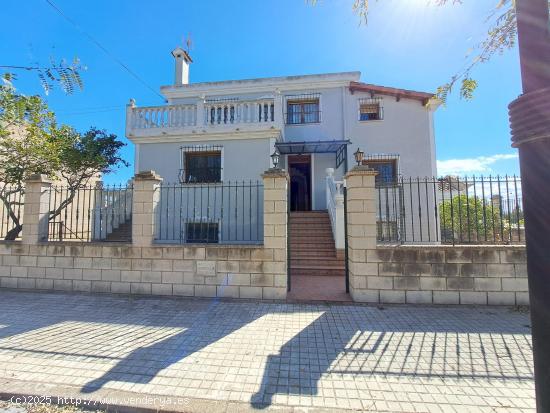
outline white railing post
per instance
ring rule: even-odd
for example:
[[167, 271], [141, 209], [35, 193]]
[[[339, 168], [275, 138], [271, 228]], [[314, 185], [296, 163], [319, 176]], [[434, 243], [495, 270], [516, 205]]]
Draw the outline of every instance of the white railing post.
[[343, 181], [335, 181], [333, 176], [334, 172], [334, 168], [327, 168], [326, 171], [327, 175], [326, 180], [326, 193], [327, 211], [328, 209], [336, 249], [344, 249], [345, 245], [344, 210], [344, 199], [342, 190], [343, 188]]
[[131, 98], [129, 102], [126, 106], [126, 126], [125, 124], [126, 132], [126, 136], [129, 136], [128, 135], [132, 129], [136, 127], [135, 110], [136, 105], [135, 104], [135, 100]]
[[207, 125], [208, 123], [208, 117], [209, 107], [205, 105], [205, 96], [201, 96], [198, 100], [197, 102], [196, 109], [196, 124], [199, 126]]
[[277, 90], [275, 96], [273, 104], [274, 104], [274, 122], [275, 126], [278, 126], [282, 131], [283, 129], [284, 124], [283, 105], [283, 96], [279, 90]]

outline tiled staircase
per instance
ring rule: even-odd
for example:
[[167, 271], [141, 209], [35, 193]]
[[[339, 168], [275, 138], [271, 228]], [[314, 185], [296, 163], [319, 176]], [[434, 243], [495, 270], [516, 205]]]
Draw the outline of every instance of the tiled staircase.
[[108, 242], [128, 242], [131, 238], [131, 233], [132, 227], [131, 220], [128, 221], [119, 225], [119, 226], [106, 236], [105, 241]]
[[290, 219], [289, 227], [290, 237], [290, 275], [325, 276], [345, 276], [345, 269], [344, 258], [341, 253], [337, 257], [331, 226], [330, 219], [327, 211], [310, 211], [306, 212], [290, 212]]

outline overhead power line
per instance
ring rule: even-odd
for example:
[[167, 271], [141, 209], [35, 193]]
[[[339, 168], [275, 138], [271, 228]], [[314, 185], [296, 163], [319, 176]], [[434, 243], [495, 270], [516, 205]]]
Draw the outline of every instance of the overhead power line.
[[82, 34], [91, 42], [104, 52], [108, 57], [114, 61], [119, 65], [133, 77], [137, 80], [143, 85], [155, 94], [165, 101], [164, 97], [148, 84], [122, 61], [114, 55], [98, 41], [91, 35], [79, 26], [78, 23], [66, 14], [51, 0], [44, 0], [49, 5], [66, 20], [76, 28]]
[[14, 69], [27, 70], [43, 70], [47, 69], [46, 67], [34, 66], [26, 66], [6, 65], [0, 65], [0, 68]]

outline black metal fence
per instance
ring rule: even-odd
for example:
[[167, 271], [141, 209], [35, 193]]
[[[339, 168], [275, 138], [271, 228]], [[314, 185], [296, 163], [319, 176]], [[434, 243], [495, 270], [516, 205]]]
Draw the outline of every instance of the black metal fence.
[[9, 240], [16, 240], [21, 238], [23, 219], [24, 197], [24, 189], [22, 188], [9, 186], [2, 186], [0, 189], [0, 239]]
[[456, 244], [520, 244], [525, 243], [523, 207], [521, 197], [521, 179], [515, 176], [495, 176], [467, 178], [452, 177], [438, 178], [399, 178], [395, 183], [377, 183], [377, 221], [378, 241], [382, 243], [431, 243]]
[[96, 186], [86, 186], [75, 189], [65, 186], [52, 186], [49, 193], [48, 206], [49, 210], [48, 231], [48, 240], [55, 241], [73, 240], [78, 241], [98, 241], [127, 242], [131, 241], [132, 194], [133, 190], [132, 185], [124, 185], [104, 186], [98, 185]]
[[228, 181], [221, 183], [183, 185], [179, 184], [164, 184], [159, 189], [159, 201], [156, 212], [155, 235], [156, 241], [160, 243], [215, 243], [254, 244], [263, 242], [263, 184], [255, 181], [246, 181], [232, 182]]

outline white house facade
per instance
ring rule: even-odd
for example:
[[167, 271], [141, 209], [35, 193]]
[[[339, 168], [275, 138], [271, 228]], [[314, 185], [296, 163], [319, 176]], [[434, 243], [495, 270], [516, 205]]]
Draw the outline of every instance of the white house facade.
[[132, 100], [127, 109], [126, 137], [135, 144], [135, 171], [154, 170], [168, 182], [191, 183], [258, 179], [261, 173], [271, 166], [270, 155], [277, 149], [281, 155], [280, 166], [288, 170], [291, 177], [291, 210], [327, 210], [326, 170], [333, 167], [335, 180], [339, 180], [354, 164], [353, 152], [360, 147], [365, 153], [365, 162], [380, 171], [379, 180], [391, 180], [400, 174], [406, 176], [436, 176], [436, 169], [433, 118], [437, 104], [432, 103], [432, 94], [378, 86], [360, 82], [360, 72], [351, 72], [198, 83], [189, 83], [189, 67], [192, 61], [186, 51], [178, 48], [172, 52], [175, 59], [175, 81], [173, 85], [161, 87], [160, 91], [167, 99], [167, 105], [154, 107], [138, 107]]

